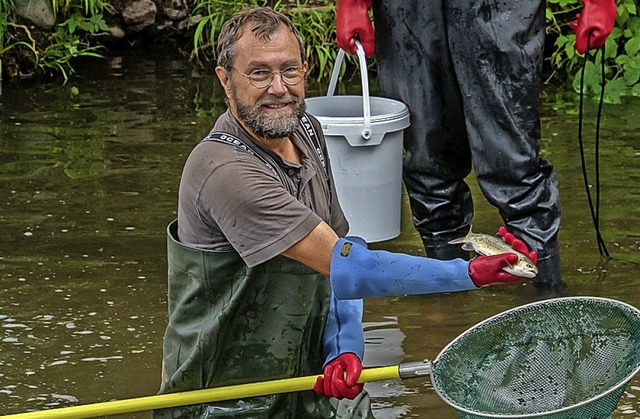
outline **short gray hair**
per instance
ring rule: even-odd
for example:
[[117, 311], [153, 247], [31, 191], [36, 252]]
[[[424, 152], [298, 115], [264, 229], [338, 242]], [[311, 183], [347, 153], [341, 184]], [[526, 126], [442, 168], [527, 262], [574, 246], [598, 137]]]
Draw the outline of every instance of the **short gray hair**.
[[224, 23], [219, 34], [217, 44], [217, 64], [230, 72], [233, 62], [238, 54], [236, 46], [246, 27], [259, 39], [268, 41], [271, 35], [275, 33], [281, 25], [286, 26], [294, 35], [298, 42], [301, 55], [301, 61], [305, 63], [306, 59], [304, 44], [298, 31], [289, 18], [283, 14], [267, 7], [261, 7], [257, 8], [247, 9], [237, 13]]

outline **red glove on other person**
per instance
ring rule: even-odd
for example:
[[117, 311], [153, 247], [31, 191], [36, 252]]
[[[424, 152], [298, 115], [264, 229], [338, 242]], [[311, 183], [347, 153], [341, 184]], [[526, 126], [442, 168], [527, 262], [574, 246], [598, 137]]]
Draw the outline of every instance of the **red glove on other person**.
[[371, 9], [372, 0], [338, 0], [336, 14], [336, 44], [347, 53], [351, 55], [356, 54], [356, 50], [355, 39], [359, 40], [367, 57], [371, 57], [374, 53], [375, 47], [375, 36], [373, 26], [367, 10]]
[[[480, 256], [470, 261], [469, 266], [469, 275], [476, 286], [480, 287], [497, 283], [517, 281], [524, 279], [520, 276], [514, 275], [503, 270], [503, 268], [514, 265], [518, 262], [518, 256], [514, 253], [506, 253], [490, 256]], [[501, 227], [498, 231], [498, 235], [503, 238], [505, 242], [515, 250], [529, 257], [533, 264], [537, 264], [537, 251], [531, 251], [527, 248], [526, 244], [507, 231], [505, 227]]]
[[604, 45], [608, 36], [611, 32], [614, 26], [616, 18], [616, 7], [615, 0], [582, 0], [584, 6], [582, 12], [576, 15], [577, 20], [570, 23], [576, 34], [576, 38], [574, 48], [579, 53], [584, 55], [587, 51], [587, 42], [589, 49], [596, 49]]
[[501, 226], [496, 234], [501, 237], [502, 237], [505, 242], [515, 250], [529, 257], [530, 260], [535, 264], [537, 264], [537, 251], [530, 251], [524, 242], [517, 238], [511, 233], [509, 233], [505, 227]]
[[363, 391], [364, 385], [357, 383], [363, 368], [360, 359], [354, 353], [343, 353], [327, 364], [324, 368], [324, 377], [318, 377], [314, 387], [314, 392], [320, 396], [325, 397], [333, 397], [339, 399], [347, 398], [348, 399], [353, 399]]

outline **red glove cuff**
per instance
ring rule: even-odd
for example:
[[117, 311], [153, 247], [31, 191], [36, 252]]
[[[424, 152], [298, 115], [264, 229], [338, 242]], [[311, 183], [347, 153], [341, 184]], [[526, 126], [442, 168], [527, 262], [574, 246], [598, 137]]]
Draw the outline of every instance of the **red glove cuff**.
[[571, 27], [574, 29], [576, 36], [574, 47], [578, 53], [583, 54], [587, 52], [587, 49], [596, 49], [604, 45], [615, 24], [616, 16], [616, 8], [615, 0], [582, 0], [584, 7], [581, 13], [577, 14], [576, 21], [571, 22]]

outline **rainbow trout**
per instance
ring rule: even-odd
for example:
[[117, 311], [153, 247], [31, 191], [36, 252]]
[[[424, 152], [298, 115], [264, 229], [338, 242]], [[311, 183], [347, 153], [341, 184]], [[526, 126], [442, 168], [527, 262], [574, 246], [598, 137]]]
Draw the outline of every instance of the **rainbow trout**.
[[449, 244], [462, 244], [463, 249], [469, 251], [473, 251], [480, 255], [489, 256], [505, 253], [513, 253], [518, 255], [518, 262], [514, 265], [502, 268], [507, 272], [517, 276], [528, 278], [532, 278], [536, 276], [538, 272], [536, 265], [525, 255], [515, 250], [511, 247], [499, 237], [489, 235], [480, 233], [473, 233], [471, 228], [467, 235], [463, 237], [449, 241]]

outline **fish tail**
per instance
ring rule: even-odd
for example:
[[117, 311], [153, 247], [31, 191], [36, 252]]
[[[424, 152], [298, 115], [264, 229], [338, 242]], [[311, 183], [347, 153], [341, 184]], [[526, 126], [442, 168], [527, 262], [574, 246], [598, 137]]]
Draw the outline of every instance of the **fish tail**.
[[472, 231], [472, 227], [470, 224], [470, 228], [468, 232], [465, 236], [449, 241], [448, 244], [462, 244], [467, 242], [473, 233]]

